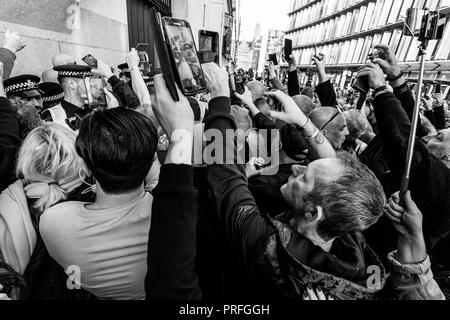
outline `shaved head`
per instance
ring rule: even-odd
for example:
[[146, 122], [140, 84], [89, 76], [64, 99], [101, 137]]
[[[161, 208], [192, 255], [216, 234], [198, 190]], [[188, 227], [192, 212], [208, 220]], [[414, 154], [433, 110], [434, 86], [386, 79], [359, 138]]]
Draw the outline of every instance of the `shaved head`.
[[314, 110], [315, 106], [310, 97], [303, 95], [297, 95], [293, 97], [293, 99], [297, 105], [302, 111], [305, 115], [308, 115]]
[[44, 71], [41, 76], [42, 82], [51, 82], [58, 83], [59, 85], [58, 77], [58, 73], [52, 69], [51, 69]]
[[57, 55], [52, 58], [52, 62], [54, 67], [64, 65], [70, 64], [74, 64], [76, 63], [75, 59], [71, 56], [66, 54], [61, 54]]
[[341, 149], [347, 135], [349, 134], [344, 116], [341, 114], [337, 108], [329, 107], [323, 107], [313, 110], [309, 115], [310, 119], [318, 129], [322, 131], [325, 136], [332, 145], [335, 150], [339, 150]]
[[266, 87], [261, 82], [257, 81], [251, 81], [246, 85], [252, 94], [253, 97], [253, 101], [263, 98], [264, 95], [266, 91]]

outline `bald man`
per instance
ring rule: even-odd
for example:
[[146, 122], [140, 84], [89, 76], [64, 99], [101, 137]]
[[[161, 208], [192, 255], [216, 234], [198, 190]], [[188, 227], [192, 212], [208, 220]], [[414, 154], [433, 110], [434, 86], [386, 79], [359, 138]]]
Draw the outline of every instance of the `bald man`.
[[313, 110], [309, 115], [310, 119], [319, 130], [321, 130], [324, 135], [332, 145], [335, 150], [338, 151], [342, 149], [342, 146], [345, 141], [346, 137], [349, 133], [346, 122], [344, 117], [337, 108], [329, 107], [323, 107]]
[[302, 111], [305, 115], [307, 115], [311, 113], [314, 110], [315, 106], [311, 98], [305, 95], [297, 95], [292, 97], [294, 101], [295, 101], [297, 105]]
[[76, 63], [75, 59], [71, 56], [66, 54], [58, 54], [52, 58], [52, 62], [54, 67], [65, 65], [69, 65], [76, 64]]
[[251, 81], [246, 84], [246, 85], [252, 94], [253, 98], [253, 101], [263, 98], [266, 91], [266, 89], [265, 85], [258, 81]]
[[58, 73], [52, 69], [50, 69], [45, 71], [44, 71], [41, 76], [42, 82], [50, 82], [59, 84], [58, 79]]

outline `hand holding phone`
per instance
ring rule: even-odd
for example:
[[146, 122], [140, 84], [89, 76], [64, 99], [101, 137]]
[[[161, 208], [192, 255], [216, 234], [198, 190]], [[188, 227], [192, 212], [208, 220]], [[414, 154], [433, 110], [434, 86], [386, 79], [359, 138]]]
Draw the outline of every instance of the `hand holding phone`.
[[177, 102], [180, 98], [178, 94], [178, 90], [176, 86], [176, 82], [177, 80], [174, 75], [172, 61], [169, 56], [168, 46], [162, 25], [162, 21], [161, 14], [151, 7], [150, 21], [155, 39], [155, 45], [166, 86], [173, 100]]
[[274, 62], [272, 63], [276, 66], [278, 65], [277, 54], [275, 53], [271, 54], [269, 54], [269, 61]]
[[235, 83], [235, 89], [237, 93], [242, 95], [245, 91], [244, 80], [242, 75], [237, 75], [234, 77]]
[[149, 73], [151, 68], [150, 69], [151, 66], [149, 58], [147, 51], [149, 44], [147, 43], [138, 43], [136, 47], [136, 50], [140, 61], [139, 66], [140, 70], [145, 74]]
[[94, 74], [97, 74], [104, 78], [108, 79], [114, 75], [112, 67], [108, 66], [106, 63], [101, 60], [98, 60], [97, 63], [97, 68], [98, 69], [94, 70]]
[[178, 84], [184, 95], [193, 96], [206, 90], [206, 83], [205, 78], [199, 58], [191, 28], [189, 23], [184, 20], [167, 17], [163, 17], [162, 22], [168, 47], [169, 55], [172, 63], [174, 76]]
[[97, 69], [98, 63], [96, 58], [95, 58], [90, 54], [89, 54], [82, 58], [82, 61], [86, 63], [87, 65], [93, 69]]
[[134, 48], [132, 48], [130, 52], [126, 55], [126, 61], [130, 70], [138, 68], [139, 70], [140, 58], [136, 49]]
[[286, 58], [284, 59], [288, 61], [290, 56], [292, 55], [292, 40], [290, 39], [285, 39], [284, 52], [284, 56]]

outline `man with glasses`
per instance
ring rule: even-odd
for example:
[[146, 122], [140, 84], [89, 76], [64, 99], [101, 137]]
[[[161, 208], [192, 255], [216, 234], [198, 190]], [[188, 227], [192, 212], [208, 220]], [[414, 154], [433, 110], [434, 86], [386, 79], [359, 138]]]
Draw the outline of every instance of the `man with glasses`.
[[336, 151], [341, 150], [346, 138], [349, 133], [346, 121], [340, 109], [332, 107], [323, 107], [313, 110], [309, 115], [309, 117], [316, 127], [320, 129], [323, 134], [331, 144]]

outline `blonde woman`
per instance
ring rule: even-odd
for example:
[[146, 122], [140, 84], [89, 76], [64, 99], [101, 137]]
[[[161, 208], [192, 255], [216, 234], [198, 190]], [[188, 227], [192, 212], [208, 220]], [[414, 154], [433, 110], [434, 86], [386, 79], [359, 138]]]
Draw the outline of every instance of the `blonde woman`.
[[[49, 257], [38, 231], [39, 220], [43, 211], [58, 203], [67, 200], [80, 200], [81, 191], [86, 188], [82, 185], [86, 170], [84, 163], [78, 156], [75, 150], [76, 133], [61, 125], [53, 123], [47, 123], [30, 132], [23, 144], [19, 152], [16, 173], [19, 179], [0, 194], [0, 259], [12, 267], [16, 272], [25, 277], [29, 286], [28, 290], [31, 294], [39, 286], [38, 282], [49, 283]], [[42, 268], [42, 263], [46, 263], [46, 267]]]

